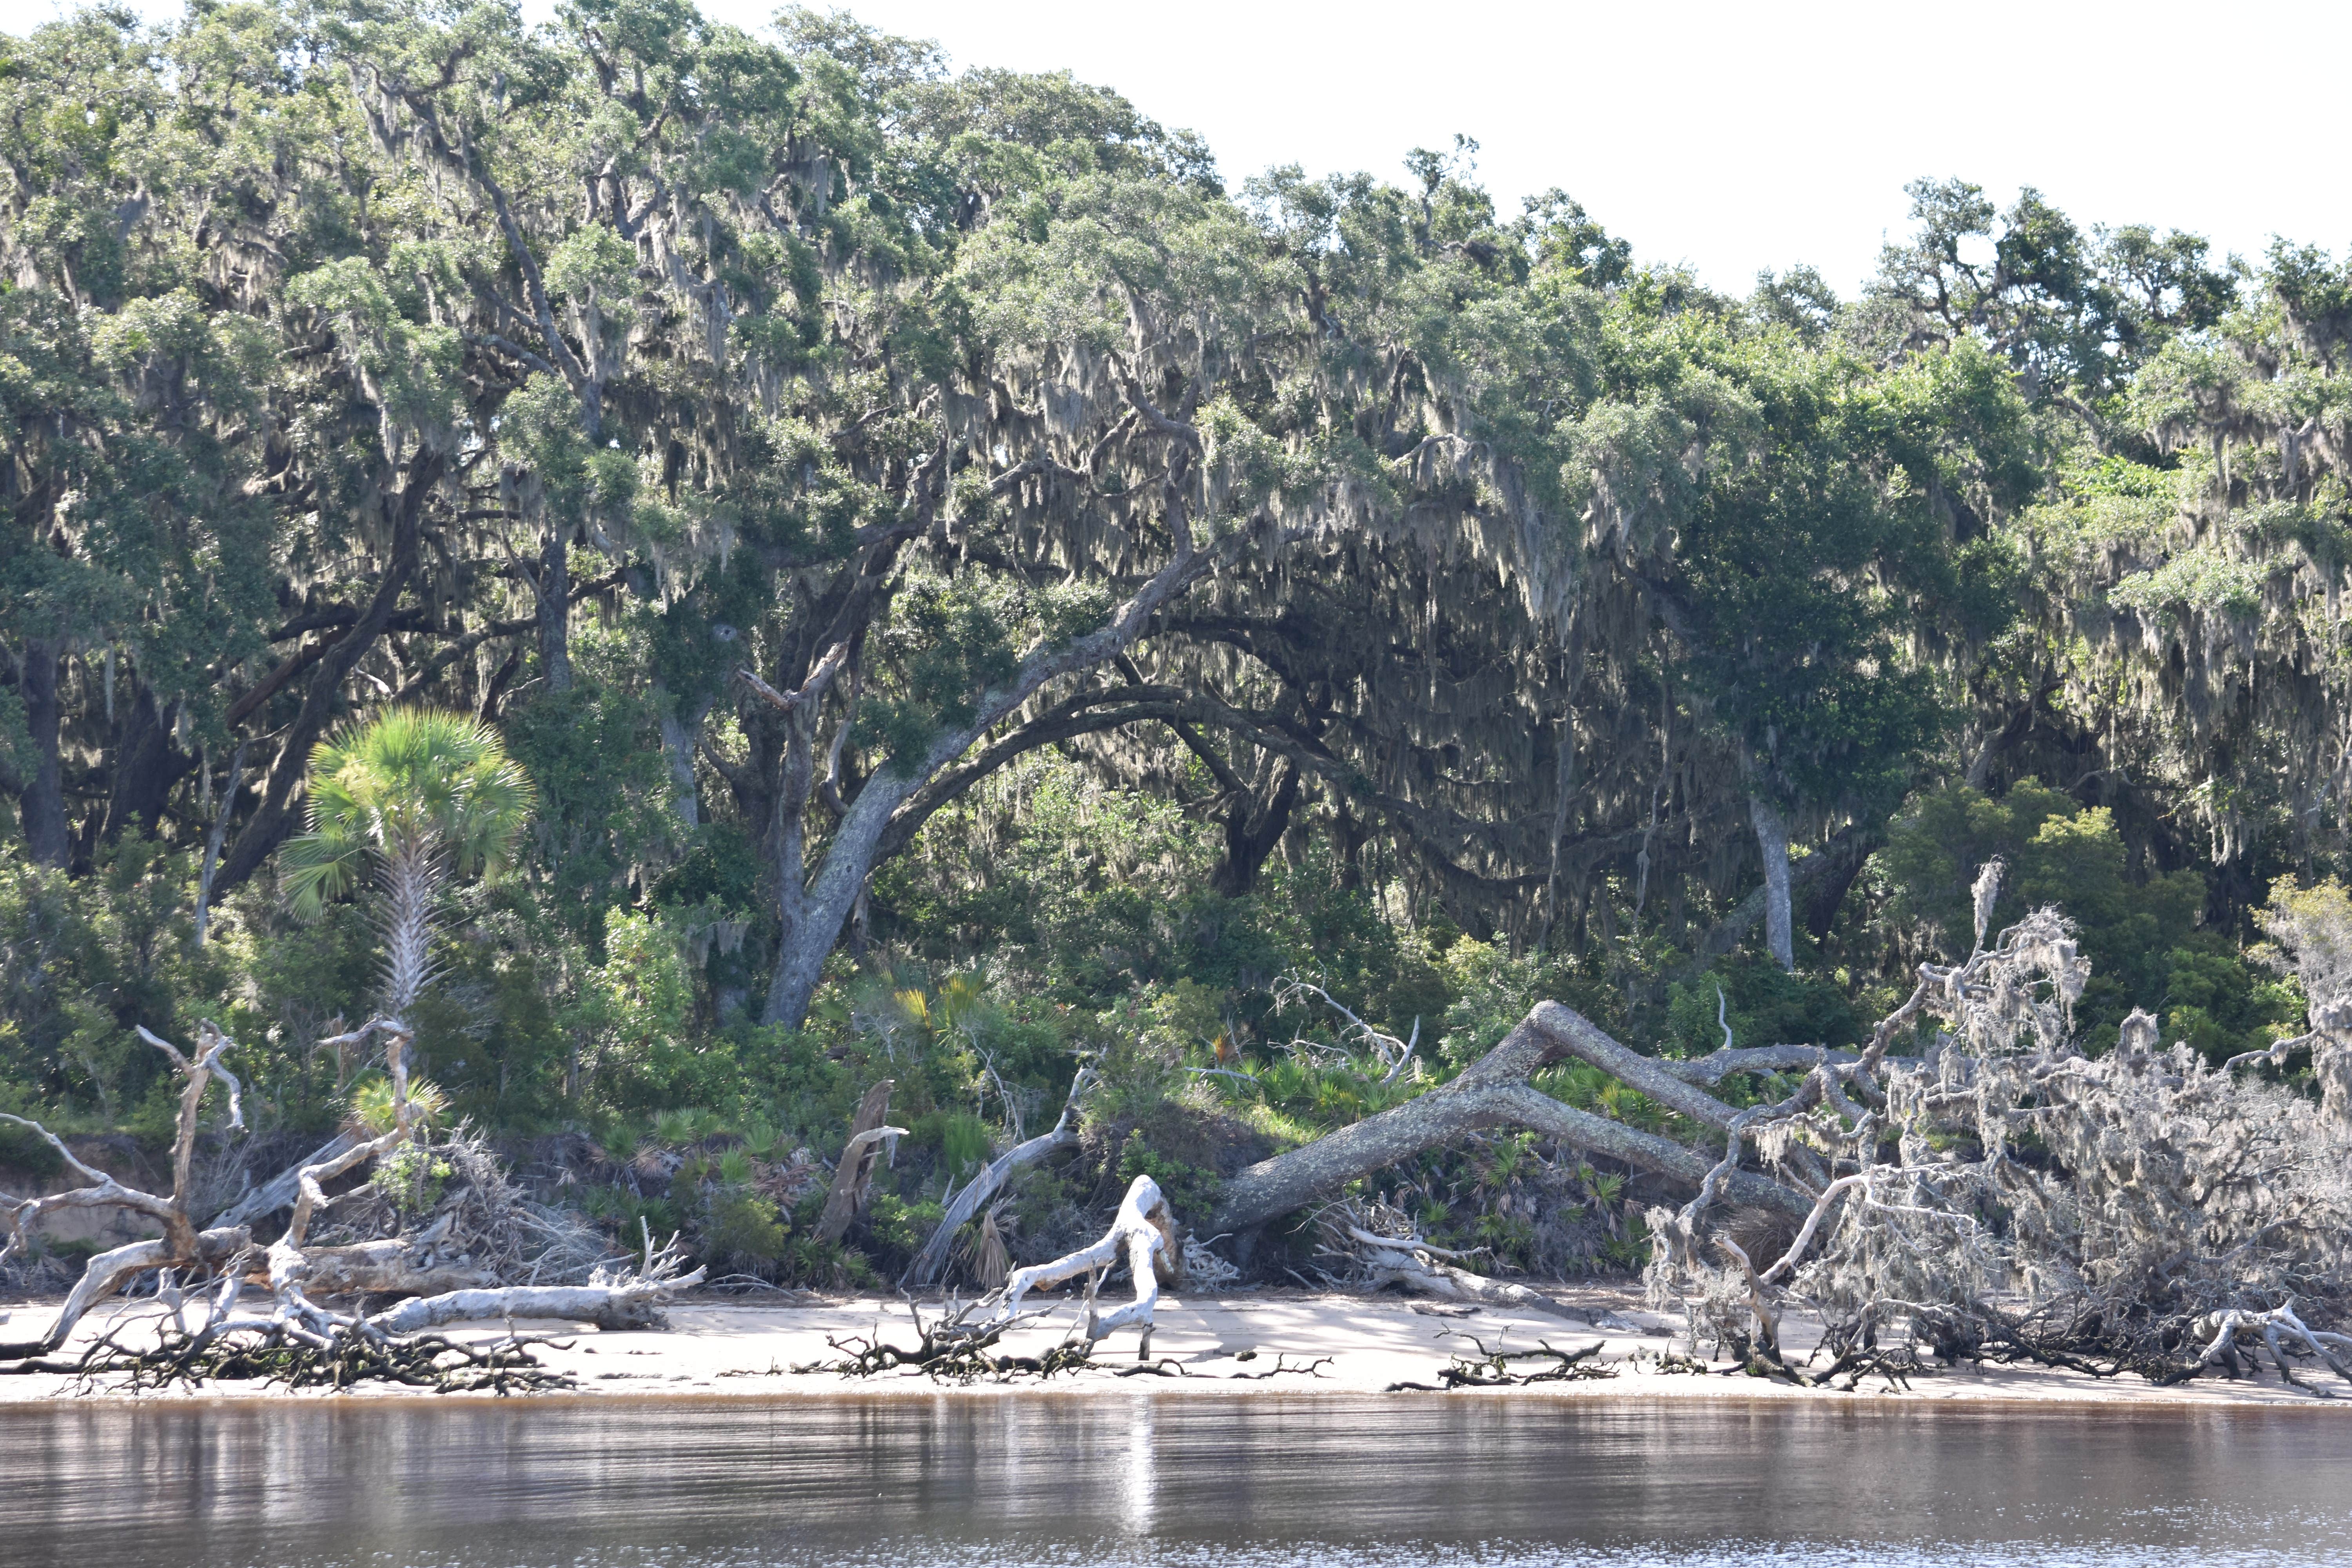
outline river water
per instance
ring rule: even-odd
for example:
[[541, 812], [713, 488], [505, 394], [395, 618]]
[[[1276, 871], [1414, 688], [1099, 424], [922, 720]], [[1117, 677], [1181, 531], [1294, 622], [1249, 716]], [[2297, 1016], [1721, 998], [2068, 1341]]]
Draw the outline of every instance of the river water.
[[2352, 1410], [2151, 1411], [1904, 1406], [1900, 1401], [1573, 1403], [1473, 1396], [1192, 1398], [1120, 1389], [1105, 1395], [740, 1401], [334, 1402], [0, 1407], [0, 1563], [8, 1568], [386, 1564], [412, 1568], [766, 1568], [770, 1565], [1213, 1564], [1224, 1568], [1353, 1564], [1940, 1564], [2045, 1565], [2352, 1563]]

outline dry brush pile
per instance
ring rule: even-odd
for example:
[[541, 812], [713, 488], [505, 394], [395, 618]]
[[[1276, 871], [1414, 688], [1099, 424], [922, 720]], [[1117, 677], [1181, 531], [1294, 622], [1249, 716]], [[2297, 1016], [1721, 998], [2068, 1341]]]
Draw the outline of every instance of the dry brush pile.
[[[1541, 1003], [1486, 1057], [1436, 1089], [1245, 1170], [1227, 1184], [1205, 1231], [1239, 1235], [1318, 1202], [1322, 1255], [1348, 1278], [1461, 1300], [1544, 1310], [1539, 1294], [1474, 1273], [1465, 1256], [1431, 1246], [1396, 1209], [1339, 1194], [1418, 1152], [1496, 1127], [1517, 1127], [1680, 1184], [1693, 1197], [1648, 1211], [1653, 1303], [1686, 1313], [1693, 1351], [1707, 1341], [1752, 1371], [1800, 1382], [1909, 1376], [1924, 1349], [1949, 1360], [2025, 1362], [2174, 1383], [2209, 1373], [2272, 1371], [2290, 1384], [2326, 1394], [2328, 1373], [2352, 1383], [2352, 1338], [2341, 1331], [2352, 1288], [2352, 917], [2283, 916], [2272, 921], [2273, 961], [2298, 975], [2311, 1001], [2309, 1032], [2214, 1066], [2182, 1044], [2161, 1048], [2153, 1018], [2135, 1013], [2111, 1049], [2086, 1048], [2072, 1020], [2090, 969], [2056, 910], [2039, 910], [1987, 942], [2001, 870], [1992, 863], [1976, 883], [1977, 942], [1961, 963], [1921, 965], [1916, 988], [1854, 1053], [1787, 1045], [1724, 1047], [1700, 1059], [1667, 1060], [1631, 1051], [1568, 1006]], [[1528, 1079], [1568, 1058], [1592, 1065], [1673, 1112], [1698, 1143], [1642, 1131], [1560, 1103]], [[1782, 1354], [1780, 1321], [1793, 1307], [1819, 1314], [1832, 1372], [1807, 1376]], [[1765, 1073], [1780, 1097], [1740, 1107], [1716, 1092], [1728, 1080]]]
[[[526, 1203], [478, 1142], [462, 1136], [435, 1146], [422, 1140], [425, 1106], [410, 1094], [407, 1027], [379, 1018], [326, 1043], [358, 1049], [381, 1037], [389, 1089], [383, 1126], [341, 1135], [288, 1174], [293, 1211], [282, 1236], [264, 1246], [243, 1215], [268, 1212], [268, 1197], [257, 1196], [201, 1230], [193, 1216], [195, 1151], [205, 1097], [216, 1083], [226, 1092], [230, 1130], [242, 1128], [241, 1084], [225, 1060], [233, 1041], [207, 1022], [193, 1056], [143, 1029], [142, 1037], [167, 1055], [183, 1081], [168, 1197], [131, 1188], [84, 1163], [39, 1122], [0, 1113], [47, 1142], [86, 1185], [37, 1198], [0, 1195], [0, 1263], [24, 1247], [45, 1216], [67, 1209], [120, 1208], [160, 1227], [163, 1234], [96, 1254], [40, 1339], [0, 1345], [0, 1373], [62, 1372], [135, 1388], [250, 1378], [299, 1386], [385, 1381], [446, 1391], [530, 1389], [562, 1381], [539, 1364], [512, 1319], [551, 1318], [617, 1329], [657, 1323], [666, 1300], [700, 1280], [701, 1270], [681, 1275], [677, 1250], [647, 1245], [636, 1259], [585, 1258], [583, 1229]], [[331, 1228], [327, 1184], [372, 1168], [403, 1184], [408, 1166], [458, 1178], [449, 1197], [411, 1226], [380, 1184], [358, 1188]], [[106, 1325], [78, 1354], [61, 1355], [93, 1309], [150, 1279], [163, 1311]], [[488, 1346], [463, 1344], [430, 1331], [454, 1323], [507, 1321], [506, 1340]], [[369, 1297], [401, 1298], [370, 1312]]]
[[[1740, 1113], [1722, 1173], [1748, 1141], [1777, 1180], [1812, 1197], [1798, 1231], [1777, 1258], [1751, 1258], [1717, 1223], [1715, 1177], [1681, 1210], [1653, 1209], [1652, 1297], [1685, 1307], [1693, 1331], [1745, 1358], [1780, 1363], [1776, 1321], [1790, 1302], [1820, 1313], [1833, 1357], [1871, 1352], [1896, 1333], [1948, 1359], [2033, 1362], [2110, 1376], [2129, 1370], [2161, 1384], [2269, 1366], [2286, 1383], [2325, 1394], [2311, 1373], [2352, 1380], [2352, 1339], [2332, 1331], [2352, 1296], [2352, 1109], [2342, 1089], [2352, 1049], [2352, 1008], [2310, 967], [2298, 965], [2314, 993], [2310, 1032], [2213, 1067], [2183, 1044], [2162, 1048], [2154, 1019], [2134, 1013], [2113, 1047], [2093, 1057], [2071, 1027], [2088, 968], [2055, 910], [2037, 910], [1987, 946], [1985, 922], [1999, 885], [1997, 863], [1979, 879], [1977, 950], [1959, 965], [1923, 967], [1919, 987], [1853, 1059], [1816, 1063], [1794, 1095]], [[2317, 1097], [2278, 1080], [2275, 1069], [2307, 1058]], [[1891, 1057], [1885, 1047], [1906, 1029], [1925, 1047], [1916, 1056]]]

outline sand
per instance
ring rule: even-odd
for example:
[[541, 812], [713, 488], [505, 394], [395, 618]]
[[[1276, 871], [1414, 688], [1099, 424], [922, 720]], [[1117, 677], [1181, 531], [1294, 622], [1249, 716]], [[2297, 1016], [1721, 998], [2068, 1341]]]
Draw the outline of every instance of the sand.
[[[1162, 1299], [1152, 1346], [1154, 1358], [1175, 1362], [1177, 1375], [1118, 1378], [1112, 1369], [1134, 1364], [1136, 1337], [1123, 1333], [1097, 1348], [1098, 1368], [1008, 1385], [951, 1385], [904, 1370], [852, 1381], [834, 1373], [794, 1373], [793, 1367], [840, 1357], [828, 1340], [873, 1335], [910, 1346], [917, 1337], [908, 1305], [892, 1300], [835, 1299], [788, 1305], [695, 1297], [673, 1305], [667, 1330], [605, 1332], [573, 1323], [518, 1321], [517, 1331], [562, 1339], [537, 1353], [577, 1381], [577, 1393], [540, 1397], [668, 1394], [776, 1399], [863, 1394], [936, 1394], [944, 1389], [986, 1396], [1014, 1388], [1082, 1394], [1139, 1388], [1199, 1398], [1278, 1392], [1379, 1393], [1398, 1383], [1432, 1383], [1454, 1352], [1477, 1355], [1472, 1338], [1492, 1349], [1602, 1346], [1597, 1361], [1616, 1369], [1614, 1377], [1495, 1391], [1398, 1392], [1392, 1397], [1750, 1398], [1845, 1401], [1886, 1395], [1906, 1402], [2066, 1401], [2123, 1405], [2329, 1405], [2268, 1374], [2252, 1381], [2209, 1377], [2166, 1389], [2130, 1374], [2108, 1379], [2041, 1367], [1963, 1367], [1916, 1376], [1901, 1393], [1873, 1377], [1855, 1394], [1805, 1388], [1720, 1370], [1710, 1375], [1659, 1371], [1658, 1352], [1687, 1349], [1678, 1320], [1644, 1311], [1633, 1292], [1595, 1287], [1566, 1297], [1580, 1321], [1483, 1307], [1463, 1317], [1434, 1315], [1460, 1310], [1391, 1296], [1256, 1291]], [[95, 1396], [62, 1376], [0, 1376], [0, 1403]], [[1063, 1303], [1049, 1317], [1007, 1335], [1003, 1349], [1034, 1354], [1062, 1340], [1077, 1315], [1076, 1304]], [[132, 1328], [157, 1311], [152, 1302], [118, 1304], [79, 1331], [68, 1353], [96, 1333]], [[0, 1337], [29, 1339], [54, 1311], [54, 1302], [13, 1304]], [[236, 1381], [143, 1398], [249, 1397], [267, 1389]], [[1819, 1331], [1794, 1313], [1782, 1328], [1790, 1360], [1801, 1364]], [[504, 1322], [454, 1328], [452, 1337], [491, 1340], [509, 1332]], [[410, 1391], [370, 1386], [347, 1397], [402, 1396]]]

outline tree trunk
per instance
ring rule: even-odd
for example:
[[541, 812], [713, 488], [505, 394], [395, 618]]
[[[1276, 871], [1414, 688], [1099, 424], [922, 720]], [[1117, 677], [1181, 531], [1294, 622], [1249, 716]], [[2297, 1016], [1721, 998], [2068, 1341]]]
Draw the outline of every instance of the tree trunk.
[[569, 520], [551, 520], [541, 548], [538, 574], [537, 641], [547, 691], [568, 691], [573, 684], [568, 649], [568, 623], [570, 602], [568, 548]]
[[[1465, 1133], [1498, 1126], [1521, 1127], [1697, 1187], [1717, 1163], [1708, 1152], [1562, 1104], [1525, 1081], [1529, 1074], [1565, 1056], [1585, 1060], [1692, 1121], [1725, 1128], [1737, 1112], [1697, 1088], [1689, 1076], [1626, 1048], [1572, 1009], [1556, 1003], [1540, 1003], [1504, 1041], [1460, 1077], [1426, 1094], [1241, 1172], [1224, 1186], [1219, 1209], [1202, 1229], [1209, 1234], [1247, 1231], [1338, 1192], [1347, 1184]], [[1729, 1201], [1804, 1218], [1813, 1207], [1811, 1197], [1768, 1177], [1739, 1171], [1722, 1188]]]
[[34, 862], [62, 869], [67, 864], [70, 847], [62, 788], [60, 741], [60, 706], [58, 685], [60, 648], [55, 639], [27, 640], [20, 664], [19, 686], [35, 754], [35, 765], [19, 796], [26, 853]]
[[822, 1241], [838, 1242], [863, 1205], [880, 1134], [889, 1131], [885, 1126], [894, 1079], [883, 1079], [869, 1088], [853, 1118], [848, 1137], [835, 1168], [834, 1180], [815, 1233]]
[[1370, 828], [1349, 810], [1343, 797], [1333, 791], [1333, 834], [1339, 851], [1341, 889], [1352, 892], [1360, 890], [1364, 887], [1363, 848]]
[[1751, 820], [1757, 835], [1763, 864], [1766, 895], [1765, 915], [1768, 947], [1774, 961], [1785, 971], [1794, 971], [1788, 828], [1780, 810], [1760, 795], [1750, 795]]
[[662, 747], [672, 783], [673, 801], [682, 825], [689, 830], [698, 827], [699, 819], [695, 747], [710, 704], [706, 700], [695, 704], [689, 711], [675, 712], [656, 685], [655, 696], [661, 708], [659, 725]]
[[108, 803], [100, 837], [101, 842], [114, 843], [128, 827], [153, 834], [174, 785], [196, 766], [195, 759], [182, 752], [172, 743], [172, 728], [151, 689], [132, 674], [130, 697], [114, 729]]
[[397, 847], [386, 860], [383, 870], [387, 909], [384, 921], [386, 1012], [390, 1020], [405, 1028], [410, 1010], [431, 976], [430, 942], [434, 899], [440, 880], [433, 850], [429, 847], [408, 845]]
[[[1171, 452], [1163, 493], [1173, 556], [1103, 624], [1089, 633], [1032, 655], [1003, 687], [979, 693], [975, 721], [939, 738], [921, 758], [895, 759], [868, 776], [839, 819], [814, 879], [802, 883], [806, 810], [813, 785], [813, 732], [822, 693], [850, 654], [851, 638], [863, 636], [864, 621], [840, 624], [837, 639], [798, 691], [781, 693], [742, 670], [747, 685], [787, 719], [787, 737], [774, 819], [780, 872], [780, 949], [762, 1022], [796, 1030], [804, 1019], [826, 959], [875, 868], [885, 856], [885, 837], [898, 810], [1052, 681], [1103, 666], [1126, 652], [1163, 609], [1247, 539], [1245, 531], [1230, 534], [1218, 552], [1202, 551], [1193, 542], [1186, 500], [1192, 458], [1202, 449], [1198, 435], [1188, 426], [1174, 426], [1182, 436]], [[869, 620], [887, 601], [877, 588], [856, 613]], [[921, 508], [926, 525], [937, 495], [928, 495]]]
[[210, 908], [221, 850], [236, 795], [243, 786], [247, 742], [240, 741], [234, 752], [221, 794], [215, 807], [213, 822], [207, 831], [198, 882], [194, 917], [194, 945], [200, 949], [205, 945], [210, 924]]
[[1286, 831], [1299, 792], [1303, 772], [1286, 758], [1273, 763], [1270, 795], [1262, 800], [1255, 790], [1244, 789], [1230, 807], [1225, 821], [1225, 853], [1213, 875], [1212, 889], [1224, 897], [1239, 897], [1254, 890], [1265, 861]]

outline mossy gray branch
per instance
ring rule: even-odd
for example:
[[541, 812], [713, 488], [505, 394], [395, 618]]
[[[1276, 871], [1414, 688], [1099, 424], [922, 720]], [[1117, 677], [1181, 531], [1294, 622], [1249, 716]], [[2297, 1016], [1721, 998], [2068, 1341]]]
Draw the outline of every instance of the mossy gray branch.
[[[1691, 1120], [1717, 1129], [1727, 1126], [1737, 1111], [1669, 1069], [1670, 1065], [1627, 1049], [1576, 1011], [1557, 1003], [1540, 1003], [1501, 1043], [1459, 1077], [1431, 1092], [1246, 1169], [1226, 1184], [1221, 1207], [1203, 1228], [1210, 1234], [1247, 1231], [1336, 1193], [1349, 1183], [1469, 1132], [1515, 1125], [1696, 1187], [1717, 1163], [1706, 1152], [1563, 1104], [1527, 1081], [1535, 1071], [1568, 1057], [1584, 1060]], [[1771, 1209], [1802, 1221], [1814, 1206], [1811, 1196], [1763, 1175], [1741, 1171], [1726, 1181], [1723, 1193], [1735, 1203]]]

